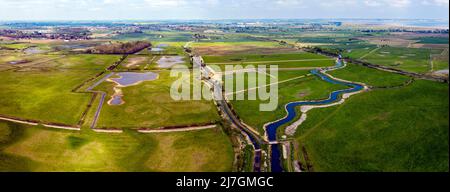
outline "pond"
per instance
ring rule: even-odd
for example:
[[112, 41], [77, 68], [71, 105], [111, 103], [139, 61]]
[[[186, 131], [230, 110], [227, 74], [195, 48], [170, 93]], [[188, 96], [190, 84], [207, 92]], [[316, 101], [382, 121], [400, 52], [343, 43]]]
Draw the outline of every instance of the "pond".
[[122, 99], [122, 95], [113, 95], [112, 97], [108, 102], [109, 105], [120, 105], [124, 103], [124, 101]]
[[37, 54], [42, 53], [45, 51], [37, 47], [30, 47], [25, 49], [22, 51], [26, 54]]
[[155, 47], [150, 48], [150, 51], [153, 52], [161, 52], [165, 50], [164, 48], [168, 47], [170, 45], [166, 44], [159, 44]]
[[10, 61], [9, 64], [15, 65], [20, 64], [24, 64], [30, 62], [27, 60], [18, 60], [14, 61]]
[[160, 52], [165, 50], [162, 48], [151, 48], [151, 50], [149, 51], [154, 52]]
[[156, 47], [160, 48], [164, 48], [170, 46], [167, 44], [158, 44]]
[[144, 81], [149, 81], [154, 80], [158, 78], [158, 74], [153, 72], [140, 73], [134, 72], [120, 72], [115, 74], [119, 76], [119, 78], [111, 78], [108, 80], [115, 82], [120, 87], [125, 87], [135, 85], [140, 83]]
[[125, 103], [123, 99], [124, 94], [121, 88], [122, 87], [126, 87], [136, 85], [142, 82], [146, 81], [150, 81], [154, 80], [158, 78], [158, 74], [157, 73], [149, 72], [145, 73], [129, 72], [122, 72], [114, 74], [120, 77], [116, 78], [109, 78], [114, 75], [113, 74], [112, 74], [108, 76], [108, 80], [117, 84], [114, 88], [114, 93], [111, 97], [111, 98], [108, 102], [109, 105], [121, 105]]
[[170, 68], [175, 65], [180, 64], [181, 64], [185, 63], [184, 58], [183, 56], [162, 56], [157, 62], [159, 68]]

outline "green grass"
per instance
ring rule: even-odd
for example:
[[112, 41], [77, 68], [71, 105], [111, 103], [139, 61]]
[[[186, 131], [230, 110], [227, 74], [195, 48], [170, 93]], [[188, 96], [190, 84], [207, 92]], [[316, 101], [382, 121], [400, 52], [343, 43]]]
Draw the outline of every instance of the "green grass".
[[154, 56], [148, 55], [142, 54], [144, 55], [131, 55], [126, 58], [122, 63], [122, 64], [115, 69], [120, 71], [123, 70], [142, 70], [148, 65], [150, 65], [150, 61], [152, 60]]
[[254, 54], [272, 54], [277, 53], [281, 54], [286, 53], [294, 53], [298, 52], [298, 50], [288, 46], [275, 42], [262, 41], [258, 41], [254, 40], [254, 41], [229, 42], [197, 42], [190, 44], [194, 52], [199, 54], [203, 56], [212, 55], [234, 55], [238, 54], [243, 55]]
[[229, 47], [240, 46], [247, 46], [264, 47], [281, 47], [281, 45], [280, 44], [275, 42], [259, 41], [243, 41], [241, 42], [194, 42], [190, 45], [193, 47], [202, 47], [221, 46]]
[[31, 45], [30, 44], [24, 43], [17, 43], [5, 44], [1, 44], [0, 42], [0, 48], [3, 47], [3, 48], [12, 49], [22, 50], [27, 48]]
[[346, 80], [365, 83], [370, 86], [379, 87], [383, 87], [396, 86], [401, 85], [410, 79], [409, 77], [392, 73], [382, 71], [358, 65], [353, 64], [349, 63], [351, 64], [347, 64], [346, 68], [329, 72], [329, 74], [335, 77]]
[[69, 142], [69, 147], [72, 149], [77, 149], [81, 147], [89, 142], [87, 139], [81, 137], [73, 136], [68, 136], [67, 139], [68, 144]]
[[449, 69], [449, 54], [448, 49], [446, 50], [444, 50], [441, 54], [437, 55], [433, 55], [433, 70], [435, 71], [440, 70]]
[[[222, 64], [214, 65], [218, 67], [219, 67], [222, 72], [227, 71], [231, 71], [226, 69], [227, 66], [232, 66], [233, 68], [239, 66], [245, 69], [247, 67], [252, 67], [256, 69], [260, 66], [265, 67], [268, 69], [272, 66], [277, 66], [279, 70], [280, 69], [304, 69], [326, 67], [330, 67], [335, 65], [335, 61], [333, 60], [322, 60], [318, 61], [301, 61], [289, 62], [271, 63], [267, 63], [247, 64]], [[213, 65], [208, 65], [211, 66]]]
[[79, 132], [56, 130], [0, 122], [0, 171], [118, 171], [231, 171], [234, 156], [230, 141], [220, 128], [207, 130], [177, 133], [151, 134], [142, 134], [130, 131], [120, 134], [101, 134], [86, 130]]
[[397, 89], [377, 90], [357, 95], [342, 105], [326, 108], [312, 110], [308, 114], [308, 118], [301, 126], [297, 132], [297, 139], [306, 145], [311, 160], [316, 171], [448, 171], [448, 157], [448, 130], [449, 106], [448, 85], [419, 80], [407, 87]]
[[25, 61], [29, 62], [26, 64], [31, 64], [35, 62], [37, 62], [48, 59], [55, 58], [58, 56], [54, 55], [36, 55], [38, 54], [31, 55], [27, 55], [23, 53], [19, 52], [5, 52], [5, 54], [0, 56], [0, 67], [5, 67], [3, 66], [11, 67], [16, 66], [12, 64], [9, 62], [18, 61]]
[[71, 90], [86, 80], [90, 78], [117, 60], [118, 56], [79, 55], [78, 55], [73, 56], [69, 56], [53, 61], [47, 62], [37, 65], [26, 67], [17, 72], [11, 71], [0, 72], [1, 86], [2, 94], [0, 94], [0, 114], [30, 119], [39, 120], [46, 122], [53, 122], [73, 125], [77, 123], [82, 113], [90, 100], [91, 94], [72, 93]]
[[254, 159], [254, 151], [253, 146], [249, 145], [246, 145], [243, 150], [243, 166], [244, 164], [243, 171], [246, 172], [253, 172], [253, 163], [252, 163]]
[[[220, 119], [212, 101], [201, 100], [199, 101], [192, 100], [182, 101], [176, 101], [170, 97], [170, 89], [173, 83], [177, 78], [168, 76], [171, 74], [167, 71], [161, 71], [157, 80], [144, 82], [138, 85], [122, 88], [125, 104], [118, 106], [114, 106], [106, 104], [103, 106], [97, 127], [114, 128], [154, 128], [170, 126], [199, 124], [212, 123]], [[104, 82], [97, 88], [108, 93], [107, 100], [109, 100], [111, 95], [114, 93], [113, 88], [114, 84], [109, 82]]]
[[[258, 82], [258, 75], [263, 75], [265, 74], [261, 73], [258, 74], [254, 72], [248, 72], [244, 73], [236, 73], [224, 75], [222, 76], [223, 78], [224, 83], [230, 83], [232, 80], [233, 86], [233, 90], [225, 90], [226, 93], [239, 92], [249, 89], [255, 88], [259, 87]], [[266, 82], [261, 85], [266, 85], [272, 81], [270, 80], [279, 82], [282, 81], [288, 81], [288, 80], [309, 74], [311, 72], [308, 70], [300, 70], [298, 71], [279, 71], [277, 75], [272, 74], [268, 71], [265, 72], [269, 75], [266, 75]], [[244, 83], [242, 84], [238, 84], [240, 85], [239, 89], [237, 86], [237, 82]], [[255, 77], [250, 79], [249, 75], [255, 75]], [[250, 84], [254, 84], [256, 86], [250, 86]], [[243, 87], [240, 86], [243, 85]]]
[[430, 54], [440, 54], [443, 50], [418, 49], [412, 48], [404, 48], [384, 47], [371, 54], [363, 59], [371, 63], [382, 65], [404, 70], [414, 72], [424, 73], [430, 71]]
[[143, 33], [137, 33], [121, 34], [113, 37], [114, 40], [127, 41], [145, 40], [163, 42], [186, 42], [191, 41], [194, 39], [192, 38], [193, 34], [192, 33], [184, 32], [158, 32], [146, 31]]
[[343, 50], [342, 56], [351, 58], [358, 59], [365, 56], [375, 49], [377, 48], [374, 46], [368, 46], [363, 48], [348, 49], [344, 51]]
[[153, 46], [153, 47], [157, 47], [160, 44], [164, 44], [168, 45], [167, 47], [163, 47], [164, 51], [162, 52], [165, 54], [172, 54], [183, 55], [185, 54], [183, 46], [187, 43], [183, 42], [167, 42], [156, 41], [152, 42]]
[[433, 62], [434, 68], [433, 66], [434, 71], [449, 69], [449, 63], [447, 59], [447, 61], [443, 60], [433, 60]]
[[237, 63], [254, 62], [277, 61], [295, 60], [318, 59], [331, 59], [327, 57], [315, 54], [303, 52], [299, 53], [281, 54], [251, 54], [239, 55], [217, 56], [204, 56], [203, 58], [205, 62], [210, 64], [217, 63]]
[[[332, 91], [346, 88], [345, 86], [327, 83], [314, 76], [311, 76], [279, 84], [278, 97], [278, 105], [275, 111], [264, 112], [259, 109], [261, 103], [268, 103], [268, 101], [252, 100], [245, 100], [241, 101], [231, 100], [234, 109], [242, 120], [249, 125], [255, 128], [263, 134], [263, 125], [268, 122], [274, 121], [284, 117], [286, 114], [285, 109], [285, 105], [290, 102], [297, 101], [326, 99]], [[248, 93], [239, 93], [248, 95]], [[249, 98], [246, 95], [245, 98]]]
[[419, 40], [419, 42], [417, 43], [430, 44], [449, 44], [449, 38], [447, 37], [421, 37], [414, 40]]

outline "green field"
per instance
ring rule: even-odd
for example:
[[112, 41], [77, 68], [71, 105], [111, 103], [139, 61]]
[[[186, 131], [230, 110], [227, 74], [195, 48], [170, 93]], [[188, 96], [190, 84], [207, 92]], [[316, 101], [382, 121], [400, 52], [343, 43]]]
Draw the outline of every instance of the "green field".
[[407, 87], [398, 89], [376, 90], [358, 95], [338, 106], [321, 109], [314, 109], [308, 113], [308, 118], [297, 132], [297, 140], [305, 145], [315, 171], [448, 171], [448, 149], [448, 120], [449, 116], [448, 109], [448, 85], [424, 81], [418, 81]]
[[330, 58], [323, 56], [315, 54], [303, 52], [297, 52], [299, 53], [281, 54], [251, 54], [239, 55], [217, 56], [204, 56], [203, 58], [205, 62], [205, 63], [209, 64], [220, 63], [237, 63], [256, 62], [279, 61], [299, 60], [322, 59], [327, 60], [327, 59], [331, 60], [335, 60]]
[[0, 43], [0, 49], [2, 48], [11, 49], [22, 50], [30, 46], [30, 44], [24, 43], [10, 43], [8, 44]]
[[424, 73], [430, 71], [430, 54], [440, 54], [443, 50], [433, 49], [434, 50], [426, 49], [404, 48], [384, 47], [371, 54], [363, 59], [369, 62], [375, 64], [383, 65], [391, 67], [408, 71], [415, 72]]
[[416, 39], [414, 39], [419, 41], [419, 43], [430, 44], [449, 44], [449, 39], [448, 37], [444, 38], [446, 37], [421, 37]]
[[[345, 86], [330, 84], [319, 79], [318, 77], [312, 76], [294, 80], [279, 84], [278, 97], [278, 105], [275, 111], [264, 112], [259, 109], [261, 103], [268, 103], [268, 101], [255, 100], [230, 100], [239, 117], [247, 124], [258, 130], [262, 134], [264, 134], [263, 128], [263, 124], [283, 118], [286, 114], [285, 109], [286, 104], [293, 101], [316, 100], [324, 99], [328, 98], [330, 92], [341, 89], [346, 88]], [[241, 94], [248, 95], [248, 90], [244, 93], [238, 93]], [[299, 72], [299, 76], [304, 75], [304, 72]], [[284, 72], [280, 71], [281, 75]], [[249, 97], [245, 96], [246, 99]]]
[[87, 130], [79, 132], [46, 129], [41, 127], [33, 127], [4, 122], [0, 121], [0, 171], [67, 171], [72, 172], [99, 171], [103, 172], [118, 171], [135, 171], [139, 172], [146, 171], [163, 171], [167, 172], [180, 171], [186, 172], [213, 171], [232, 171], [233, 155], [230, 140], [219, 128], [199, 131], [176, 133], [145, 134], [129, 131], [119, 134], [111, 134], [97, 133]]
[[[169, 76], [170, 71], [161, 71], [157, 80], [144, 82], [138, 85], [122, 88], [124, 95], [123, 100], [126, 102], [122, 105], [117, 106], [105, 104], [102, 109], [99, 121], [96, 127], [113, 128], [155, 128], [180, 125], [185, 126], [196, 124], [214, 123], [220, 119], [213, 102], [204, 100], [196, 101], [192, 100], [182, 101], [176, 101], [171, 98], [170, 93], [170, 88], [172, 84], [177, 78]], [[104, 82], [96, 89], [108, 92], [107, 99], [108, 101], [114, 92], [113, 88], [114, 84], [109, 82]]]
[[114, 40], [127, 41], [145, 40], [163, 42], [186, 42], [191, 41], [194, 39], [192, 38], [193, 34], [192, 33], [184, 32], [161, 32], [145, 31], [142, 33], [132, 33], [120, 34], [116, 36], [113, 37]]
[[[308, 119], [297, 129], [296, 140], [305, 146], [315, 171], [448, 171], [448, 120], [449, 116], [448, 109], [448, 85], [427, 81], [417, 80], [406, 87], [386, 89], [377, 89], [354, 96], [343, 104], [327, 108], [315, 109], [308, 112]], [[333, 76], [343, 79], [365, 83], [371, 86], [380, 87], [398, 86], [408, 81], [408, 77], [349, 64], [346, 68], [331, 72]], [[304, 157], [300, 154], [299, 160]]]
[[[297, 71], [279, 71], [276, 76], [275, 73], [271, 73], [268, 71], [266, 71], [266, 74], [262, 73], [251, 72], [239, 73], [234, 73], [228, 74], [221, 76], [223, 77], [224, 85], [230, 83], [232, 80], [233, 86], [233, 90], [224, 90], [228, 94], [245, 91], [245, 90], [257, 88], [262, 85], [264, 86], [270, 83], [275, 82], [282, 82], [286, 81], [287, 82], [296, 78], [300, 78], [302, 76], [306, 76], [311, 72], [308, 70], [299, 70]], [[261, 81], [261, 85], [258, 85], [258, 81], [259, 75], [266, 75], [266, 82], [262, 83]], [[250, 84], [255, 84], [255, 86], [250, 86]], [[251, 78], [248, 76], [253, 76], [255, 77]], [[240, 83], [238, 88], [237, 83]]]
[[410, 79], [409, 77], [396, 74], [392, 73], [388, 73], [378, 70], [349, 63], [344, 69], [342, 69], [328, 72], [330, 75], [344, 79], [350, 81], [365, 83], [370, 86], [377, 87], [384, 87], [397, 86], [401, 85], [406, 82]]
[[[94, 35], [85, 40], [29, 39], [25, 42], [8, 38], [0, 40], [0, 115], [54, 124], [79, 125], [81, 130], [75, 131], [20, 124], [0, 120], [0, 171], [67, 172], [217, 172], [241, 170], [247, 172], [253, 171], [254, 148], [227, 119], [220, 116], [221, 106], [216, 106], [212, 100], [176, 100], [171, 97], [172, 85], [182, 77], [170, 77], [171, 68], [160, 68], [157, 63], [162, 57], [181, 56], [184, 62], [179, 64], [192, 68], [188, 55], [201, 55], [207, 65], [225, 72], [210, 77], [230, 82], [233, 76], [233, 89], [224, 92], [238, 118], [265, 137], [263, 126], [286, 116], [285, 105], [291, 102], [328, 99], [332, 91], [350, 88], [344, 85], [330, 83], [310, 73], [312, 69], [330, 67], [336, 64], [335, 58], [304, 51], [319, 48], [325, 51], [340, 54], [344, 57], [406, 71], [445, 77], [444, 73], [432, 73], [448, 68], [448, 37], [417, 33], [363, 32], [372, 30], [354, 30], [358, 26], [335, 26], [331, 23], [325, 30], [293, 27], [297, 24], [268, 27], [229, 27], [236, 24], [224, 24], [220, 22], [216, 25], [197, 23], [160, 25], [164, 21], [156, 21], [150, 25], [136, 21], [129, 25], [124, 23], [114, 27], [92, 27]], [[422, 172], [449, 172], [449, 85], [410, 77], [349, 63], [346, 67], [326, 72], [335, 78], [366, 84], [370, 89], [346, 99], [344, 103], [330, 107], [310, 109], [307, 113], [307, 119], [298, 128], [295, 135], [284, 137], [288, 122], [277, 130], [279, 140], [290, 144], [289, 160], [283, 160], [282, 165], [288, 171], [294, 171], [292, 162], [297, 161], [311, 166], [313, 172]], [[118, 55], [84, 54], [88, 48], [103, 44], [144, 40], [151, 42], [153, 49], [162, 47], [162, 51], [143, 50], [126, 56]], [[118, 72], [151, 72], [159, 74], [157, 79], [142, 82], [122, 88], [110, 81], [100, 83], [90, 92], [84, 92], [96, 82], [113, 73], [111, 78], [119, 78]], [[271, 84], [278, 84], [277, 104], [275, 111], [261, 111], [259, 106], [270, 102], [258, 98], [260, 89], [269, 92]], [[204, 130], [161, 133], [139, 133], [139, 129], [152, 130], [202, 126], [211, 124], [218, 127]], [[243, 71], [236, 68], [237, 75], [225, 70], [226, 66], [255, 67], [277, 65], [280, 69], [277, 76], [269, 71]], [[107, 102], [117, 93], [122, 94], [123, 105], [111, 105]], [[95, 127], [91, 129], [103, 93], [106, 94]], [[263, 171], [270, 171], [270, 157], [263, 155], [262, 162]], [[265, 76], [267, 81], [258, 86], [259, 79], [248, 78], [256, 74]], [[193, 82], [205, 84], [196, 78], [180, 80], [189, 83], [192, 92]], [[114, 70], [106, 68], [125, 58]], [[271, 154], [264, 143], [262, 149], [263, 154]], [[302, 113], [297, 106], [297, 117], [291, 123], [298, 120]], [[212, 87], [207, 87], [205, 95], [211, 95]], [[192, 52], [186, 53], [184, 47], [189, 47]], [[60, 27], [49, 27], [57, 32]]]
[[272, 54], [295, 53], [299, 52], [298, 50], [289, 46], [280, 44], [280, 43], [270, 41], [262, 41], [252, 40], [254, 41], [232, 42], [195, 42], [190, 44], [194, 52], [200, 55], [205, 56], [220, 56], [231, 55], [266, 54]]
[[449, 51], [450, 50], [446, 49], [441, 54], [433, 55], [433, 71], [443, 70], [445, 69], [449, 69]]
[[59, 57], [55, 60], [39, 63], [31, 65], [26, 64], [15, 71], [6, 71], [0, 72], [0, 78], [3, 82], [0, 86], [2, 93], [0, 96], [0, 114], [22, 118], [37, 120], [48, 122], [61, 123], [73, 125], [77, 123], [91, 98], [91, 94], [71, 92], [74, 88], [101, 71], [113, 63], [118, 60], [119, 56], [97, 55], [73, 55], [69, 56]]

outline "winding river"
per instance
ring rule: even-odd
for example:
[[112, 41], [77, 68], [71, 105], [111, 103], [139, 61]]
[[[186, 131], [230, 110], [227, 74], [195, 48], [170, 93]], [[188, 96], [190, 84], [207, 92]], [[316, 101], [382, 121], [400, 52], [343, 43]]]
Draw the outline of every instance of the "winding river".
[[[274, 144], [271, 145], [271, 168], [272, 172], [282, 172], [283, 170], [281, 163], [281, 153], [280, 149], [281, 145], [277, 143], [277, 129], [282, 126], [287, 124], [293, 120], [297, 117], [297, 113], [296, 108], [301, 106], [308, 105], [325, 105], [333, 103], [338, 102], [343, 94], [357, 92], [363, 90], [365, 86], [354, 83], [347, 82], [336, 80], [325, 74], [321, 71], [317, 69], [311, 71], [312, 74], [317, 76], [323, 80], [330, 83], [344, 85], [350, 87], [349, 89], [335, 91], [330, 94], [329, 98], [325, 100], [315, 101], [304, 101], [294, 102], [288, 103], [285, 107], [287, 112], [287, 116], [279, 120], [266, 125], [266, 131], [269, 141]], [[344, 66], [340, 60], [336, 64], [336, 66], [330, 69], [336, 69]]]

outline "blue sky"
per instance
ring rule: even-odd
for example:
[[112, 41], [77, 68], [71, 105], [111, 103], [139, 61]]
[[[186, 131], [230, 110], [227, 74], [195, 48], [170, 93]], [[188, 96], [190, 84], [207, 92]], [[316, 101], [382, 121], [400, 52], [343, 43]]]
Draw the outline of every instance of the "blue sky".
[[236, 19], [289, 18], [412, 18], [448, 19], [449, 9], [449, 0], [0, 0], [0, 20], [100, 20], [123, 19], [149, 20], [170, 19]]

